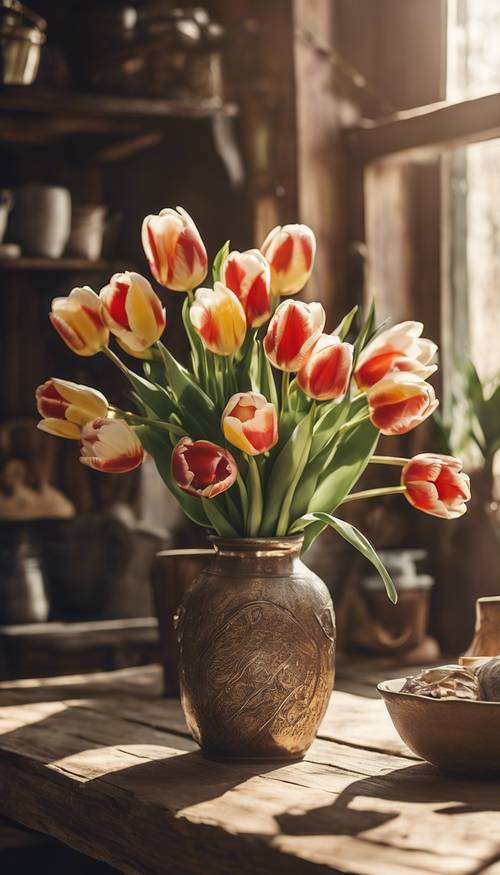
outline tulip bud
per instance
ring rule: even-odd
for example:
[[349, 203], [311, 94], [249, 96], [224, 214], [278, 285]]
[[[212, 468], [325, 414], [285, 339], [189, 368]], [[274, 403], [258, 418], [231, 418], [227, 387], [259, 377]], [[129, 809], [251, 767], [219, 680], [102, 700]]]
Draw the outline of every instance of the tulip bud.
[[49, 317], [53, 326], [70, 349], [77, 354], [83, 356], [91, 356], [98, 352], [109, 343], [109, 331], [103, 321], [102, 304], [97, 294], [90, 288], [86, 286], [81, 288], [74, 288], [67, 297], [61, 297], [53, 299]]
[[271, 288], [274, 295], [297, 294], [305, 285], [312, 271], [316, 248], [316, 242], [314, 234], [308, 226], [300, 224], [290, 224], [282, 227], [278, 226], [270, 232], [261, 247], [261, 251], [271, 266]]
[[74, 439], [79, 439], [81, 435], [81, 427], [88, 422], [97, 418], [106, 417], [108, 410], [108, 402], [102, 393], [94, 389], [65, 380], [52, 378], [37, 388], [35, 394], [38, 412], [44, 418], [36, 426], [41, 430], [54, 435]]
[[172, 452], [171, 465], [172, 475], [174, 480], [180, 488], [189, 493], [200, 497], [213, 498], [217, 495], [229, 489], [235, 482], [238, 472], [236, 461], [228, 450], [209, 441], [203, 440], [192, 441], [188, 436], [179, 441]]
[[355, 379], [360, 389], [368, 389], [380, 380], [392, 373], [401, 371], [411, 373], [425, 381], [436, 370], [438, 366], [429, 364], [437, 350], [437, 346], [432, 341], [420, 337], [424, 326], [421, 322], [408, 321], [396, 325], [380, 333], [361, 353], [358, 360], [355, 373]]
[[323, 307], [318, 303], [309, 304], [299, 301], [286, 300], [281, 303], [276, 310], [270, 322], [263, 343], [265, 353], [273, 365], [281, 370], [290, 372], [301, 370], [325, 325], [325, 313]]
[[377, 383], [368, 391], [367, 396], [370, 418], [374, 426], [386, 435], [399, 435], [404, 434], [416, 427], [434, 412], [439, 403], [436, 399], [433, 387], [412, 374], [408, 374], [400, 372], [389, 376]]
[[206, 348], [212, 352], [221, 355], [233, 355], [241, 346], [246, 334], [246, 319], [244, 310], [236, 295], [220, 282], [216, 282], [213, 289], [198, 289], [195, 295], [195, 299], [189, 310], [191, 322], [199, 334]]
[[224, 285], [236, 295], [241, 303], [245, 312], [248, 326], [257, 327], [263, 324], [267, 320], [271, 313], [270, 282], [271, 276], [269, 263], [258, 249], [252, 249], [245, 252], [232, 251], [228, 256], [221, 267], [221, 279]]
[[258, 455], [271, 449], [277, 443], [278, 437], [277, 416], [275, 406], [259, 393], [247, 392], [235, 394], [231, 397], [222, 414], [221, 422], [224, 435], [227, 440], [242, 451], [250, 455]]
[[446, 519], [454, 519], [464, 514], [467, 510], [466, 504], [471, 498], [469, 477], [462, 470], [462, 461], [450, 456], [428, 453], [424, 453], [416, 456], [407, 463], [402, 470], [401, 479], [401, 484], [407, 488], [405, 494], [408, 500], [414, 507], [431, 515]]
[[337, 399], [344, 395], [348, 388], [353, 358], [353, 348], [351, 344], [342, 341], [335, 335], [321, 334], [312, 348], [305, 364], [299, 371], [297, 375], [297, 382], [302, 391], [310, 397], [321, 401]]
[[149, 215], [144, 218], [142, 229], [142, 243], [153, 275], [160, 284], [174, 291], [190, 291], [203, 282], [207, 274], [208, 262], [206, 250], [195, 223], [182, 207], [164, 209], [157, 215]]
[[114, 419], [97, 418], [83, 427], [81, 437], [81, 443], [80, 462], [92, 469], [107, 473], [125, 473], [133, 470], [143, 463], [145, 455], [144, 450], [136, 434], [124, 420]]
[[126, 351], [131, 351], [133, 355], [140, 354], [149, 349], [160, 337], [164, 331], [166, 322], [165, 311], [160, 300], [147, 279], [136, 273], [127, 271], [113, 275], [109, 284], [101, 290], [100, 297], [103, 307], [103, 315], [104, 321]]

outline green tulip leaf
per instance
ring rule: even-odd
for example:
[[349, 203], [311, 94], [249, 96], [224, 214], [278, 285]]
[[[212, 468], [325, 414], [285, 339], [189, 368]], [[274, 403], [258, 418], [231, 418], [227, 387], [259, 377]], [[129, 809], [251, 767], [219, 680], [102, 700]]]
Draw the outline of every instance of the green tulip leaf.
[[212, 274], [214, 283], [220, 281], [221, 268], [224, 261], [229, 254], [230, 250], [230, 242], [228, 239], [217, 253], [214, 259], [212, 267]]
[[172, 447], [167, 436], [160, 433], [153, 427], [143, 425], [134, 429], [144, 448], [154, 460], [158, 471], [167, 487], [182, 508], [185, 514], [194, 522], [203, 527], [212, 526], [204, 511], [202, 503], [200, 499], [185, 492], [179, 488], [173, 479], [171, 471], [171, 463]]
[[287, 494], [295, 474], [299, 468], [303, 469], [309, 454], [314, 417], [314, 413], [310, 412], [297, 425], [288, 440], [275, 459], [267, 484], [264, 506], [264, 514], [260, 533], [265, 536], [274, 535], [283, 502]]
[[318, 522], [331, 527], [343, 538], [354, 547], [373, 565], [380, 575], [384, 583], [389, 599], [395, 604], [397, 601], [397, 593], [393, 581], [384, 565], [380, 559], [374, 547], [364, 534], [351, 524], [330, 514], [322, 512], [317, 512], [307, 515], [302, 519], [304, 523], [310, 522], [314, 523]]
[[347, 335], [351, 327], [353, 321], [358, 311], [358, 305], [355, 305], [346, 315], [332, 333], [332, 334], [337, 335], [342, 342]]

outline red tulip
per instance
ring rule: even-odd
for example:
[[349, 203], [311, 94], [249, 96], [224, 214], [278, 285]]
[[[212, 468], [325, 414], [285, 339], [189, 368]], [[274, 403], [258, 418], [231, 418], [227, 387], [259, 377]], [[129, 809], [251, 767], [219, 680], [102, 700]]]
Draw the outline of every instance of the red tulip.
[[297, 375], [297, 383], [305, 394], [320, 401], [331, 400], [339, 398], [345, 394], [348, 388], [353, 358], [353, 348], [351, 344], [343, 342], [335, 335], [321, 334], [312, 348], [305, 364], [299, 371]]
[[82, 430], [80, 462], [93, 469], [108, 473], [125, 473], [131, 471], [141, 465], [145, 456], [144, 450], [136, 434], [124, 420], [116, 419], [105, 419], [99, 418], [85, 425]]
[[405, 494], [408, 500], [414, 507], [431, 515], [447, 519], [454, 519], [466, 513], [466, 504], [471, 498], [469, 477], [462, 470], [462, 462], [458, 459], [444, 455], [428, 453], [424, 453], [416, 456], [407, 463], [402, 470], [401, 484], [407, 488]]
[[67, 297], [53, 298], [51, 306], [50, 320], [53, 326], [70, 349], [77, 354], [83, 356], [91, 356], [98, 352], [109, 343], [109, 330], [103, 321], [102, 303], [94, 291], [90, 287], [73, 288]]
[[412, 374], [400, 373], [394, 373], [376, 384], [368, 391], [367, 396], [369, 407], [370, 418], [373, 424], [385, 435], [401, 435], [413, 429], [431, 415], [438, 405], [433, 387]]
[[101, 290], [100, 296], [103, 306], [104, 321], [123, 347], [134, 354], [142, 353], [147, 350], [158, 340], [164, 331], [166, 322], [165, 311], [158, 296], [147, 279], [136, 273], [127, 271], [113, 275], [109, 284]]
[[268, 235], [261, 248], [263, 254], [271, 266], [271, 286], [273, 294], [277, 295], [298, 293], [305, 285], [312, 271], [316, 248], [316, 242], [314, 234], [308, 226], [299, 224], [293, 224], [275, 227]]
[[190, 291], [202, 283], [207, 274], [208, 262], [206, 250], [195, 223], [182, 207], [164, 209], [157, 215], [150, 215], [145, 217], [142, 228], [142, 242], [152, 273], [158, 282], [169, 289], [177, 291]]
[[221, 279], [224, 285], [232, 291], [239, 299], [245, 312], [248, 326], [257, 327], [263, 324], [267, 320], [271, 313], [270, 282], [270, 268], [268, 262], [259, 250], [254, 249], [244, 252], [232, 251], [224, 262], [221, 269]]
[[108, 411], [108, 402], [102, 393], [94, 389], [61, 379], [52, 378], [37, 388], [35, 393], [38, 411], [43, 418], [36, 426], [41, 430], [54, 435], [74, 439], [80, 439], [82, 428], [86, 423], [99, 417], [105, 417]]
[[189, 493], [200, 497], [213, 498], [231, 487], [237, 478], [238, 470], [235, 459], [228, 450], [216, 444], [206, 440], [198, 440], [193, 442], [188, 436], [179, 441], [172, 452], [171, 465], [172, 475], [174, 480], [180, 488]]
[[309, 304], [299, 301], [285, 300], [277, 308], [269, 324], [267, 332], [263, 342], [265, 353], [273, 365], [283, 371], [298, 371], [305, 363], [325, 324], [325, 313], [323, 307], [318, 302]]
[[249, 455], [257, 455], [268, 451], [276, 444], [278, 439], [277, 416], [275, 406], [261, 394], [252, 392], [236, 393], [231, 397], [222, 414], [222, 426], [225, 438], [232, 444]]
[[437, 370], [437, 366], [429, 364], [437, 350], [437, 346], [432, 341], [420, 337], [424, 326], [421, 322], [408, 321], [396, 325], [380, 333], [363, 351], [359, 357], [355, 372], [355, 379], [360, 389], [368, 389], [382, 379], [392, 373], [400, 371], [411, 373], [424, 380]]

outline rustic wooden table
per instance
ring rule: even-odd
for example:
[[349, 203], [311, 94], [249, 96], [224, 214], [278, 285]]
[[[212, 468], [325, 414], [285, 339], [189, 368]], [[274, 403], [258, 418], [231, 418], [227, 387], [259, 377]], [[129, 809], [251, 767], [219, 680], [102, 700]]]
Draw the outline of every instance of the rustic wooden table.
[[0, 815], [55, 838], [126, 873], [229, 875], [244, 873], [358, 873], [362, 875], [423, 875], [429, 873], [500, 875], [500, 798], [498, 782], [450, 780], [411, 755], [397, 736], [380, 700], [374, 698], [373, 683], [380, 675], [397, 676], [397, 670], [370, 666], [349, 671], [347, 662], [318, 737], [304, 761], [287, 765], [220, 763], [203, 759], [188, 735], [178, 701], [160, 699], [160, 670], [156, 667], [129, 669], [109, 674], [11, 682], [0, 684]]

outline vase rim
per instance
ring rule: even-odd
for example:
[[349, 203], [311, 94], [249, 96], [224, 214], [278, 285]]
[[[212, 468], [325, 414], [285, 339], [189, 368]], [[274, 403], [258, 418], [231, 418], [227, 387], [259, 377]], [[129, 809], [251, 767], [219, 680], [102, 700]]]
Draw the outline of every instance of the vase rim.
[[234, 536], [209, 536], [208, 540], [214, 547], [217, 553], [224, 555], [239, 555], [247, 553], [251, 553], [256, 556], [265, 556], [290, 554], [299, 552], [304, 540], [303, 533], [287, 536], [254, 537]]

